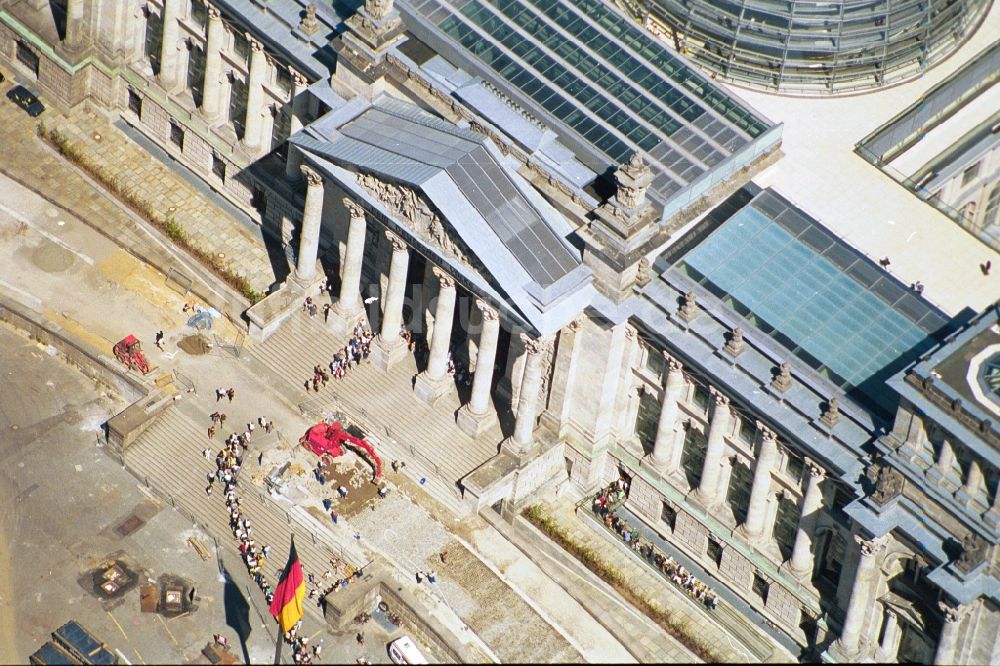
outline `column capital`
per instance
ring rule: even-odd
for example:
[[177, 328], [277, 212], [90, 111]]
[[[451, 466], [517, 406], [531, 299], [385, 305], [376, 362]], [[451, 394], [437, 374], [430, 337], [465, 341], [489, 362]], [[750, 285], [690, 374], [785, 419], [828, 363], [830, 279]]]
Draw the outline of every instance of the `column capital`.
[[859, 544], [862, 557], [873, 557], [886, 547], [888, 541], [884, 536], [870, 539], [866, 539], [860, 535], [854, 535], [855, 542]]
[[303, 163], [300, 168], [307, 181], [308, 187], [315, 187], [323, 185], [323, 179], [320, 173]]
[[207, 15], [209, 20], [217, 20], [221, 18], [221, 13], [219, 9], [213, 6], [209, 5], [207, 9]]
[[393, 252], [399, 252], [408, 250], [408, 244], [399, 236], [387, 229], [384, 233], [387, 239], [389, 240], [393, 247]]
[[495, 321], [499, 319], [499, 311], [488, 304], [488, 303], [481, 299], [476, 299], [475, 304], [482, 314], [482, 319], [490, 321]]
[[455, 284], [455, 278], [439, 267], [435, 266], [432, 269], [432, 273], [439, 279], [439, 287], [442, 289], [454, 288]]
[[264, 53], [264, 45], [258, 40], [250, 33], [243, 33], [249, 44], [250, 48], [253, 53]]
[[813, 460], [808, 457], [804, 459], [805, 464], [808, 468], [809, 474], [811, 478], [822, 479], [826, 475], [825, 469]]
[[683, 364], [678, 360], [667, 352], [665, 351], [660, 351], [666, 363], [669, 372], [674, 373], [683, 371]]
[[362, 206], [349, 197], [344, 197], [342, 200], [346, 208], [347, 208], [352, 219], [363, 218], [365, 217], [365, 212]]
[[710, 387], [710, 393], [714, 398], [714, 404], [716, 409], [721, 409], [729, 406], [731, 400], [726, 396], [713, 387]]
[[294, 85], [296, 90], [300, 90], [307, 86], [307, 79], [300, 73], [289, 68]]
[[543, 354], [551, 343], [551, 339], [547, 337], [540, 337], [536, 338], [524, 333], [519, 335], [522, 342], [528, 355], [536, 355]]
[[961, 621], [966, 614], [970, 609], [970, 605], [956, 605], [954, 606], [942, 601], [938, 604], [946, 623], [953, 624]]
[[761, 435], [762, 442], [768, 442], [775, 443], [777, 440], [777, 435], [773, 431], [760, 421], [756, 421], [756, 426]]

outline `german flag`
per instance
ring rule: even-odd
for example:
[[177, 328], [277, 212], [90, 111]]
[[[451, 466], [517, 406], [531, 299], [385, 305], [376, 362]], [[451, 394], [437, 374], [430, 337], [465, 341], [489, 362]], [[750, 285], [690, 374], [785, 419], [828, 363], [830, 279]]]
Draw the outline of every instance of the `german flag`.
[[301, 566], [295, 547], [293, 535], [291, 542], [289, 558], [285, 568], [273, 593], [273, 599], [268, 610], [277, 621], [283, 633], [288, 632], [303, 616], [303, 599], [305, 595], [305, 583]]

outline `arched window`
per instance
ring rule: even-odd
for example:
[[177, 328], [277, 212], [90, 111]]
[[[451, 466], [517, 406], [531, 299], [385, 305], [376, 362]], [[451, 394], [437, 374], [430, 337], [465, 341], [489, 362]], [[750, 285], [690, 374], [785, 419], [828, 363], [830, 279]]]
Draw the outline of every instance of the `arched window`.
[[983, 218], [983, 227], [986, 228], [997, 224], [1000, 216], [1000, 183], [998, 183], [992, 189], [987, 200]]

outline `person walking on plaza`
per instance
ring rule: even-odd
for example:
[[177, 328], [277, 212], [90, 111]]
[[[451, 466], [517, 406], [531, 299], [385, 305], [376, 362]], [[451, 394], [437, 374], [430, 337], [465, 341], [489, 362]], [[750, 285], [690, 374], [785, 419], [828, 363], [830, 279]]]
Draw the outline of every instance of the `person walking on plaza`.
[[232, 402], [234, 398], [236, 393], [234, 388], [229, 388], [226, 392], [226, 396], [227, 396], [230, 403]]
[[222, 387], [216, 389], [216, 392], [217, 402], [227, 395], [227, 393]]
[[216, 433], [216, 429], [214, 425], [209, 427], [207, 433], [208, 433], [208, 437], [209, 439], [213, 439]]
[[163, 341], [164, 337], [164, 332], [161, 330], [156, 333], [155, 338], [155, 345], [162, 351], [164, 351]]

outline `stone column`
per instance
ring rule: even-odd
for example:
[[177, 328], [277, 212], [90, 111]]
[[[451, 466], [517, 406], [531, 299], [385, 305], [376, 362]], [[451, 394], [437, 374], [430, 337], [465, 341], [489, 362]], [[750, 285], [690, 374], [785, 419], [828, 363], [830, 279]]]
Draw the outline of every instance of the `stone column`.
[[372, 347], [372, 358], [377, 365], [386, 370], [403, 357], [406, 352], [406, 347], [400, 335], [400, 331], [408, 268], [409, 250], [404, 240], [387, 230], [385, 234], [392, 245], [392, 251], [387, 286], [384, 296], [381, 329]]
[[[307, 86], [307, 80], [296, 72], [292, 72], [293, 85], [291, 101], [290, 128], [290, 137], [303, 128], [303, 119], [306, 113], [306, 96], [304, 92]], [[286, 163], [286, 180], [297, 180], [300, 173], [298, 167], [301, 163], [301, 153], [289, 145]]]
[[685, 385], [683, 366], [680, 362], [664, 353], [668, 368], [664, 391], [651, 460], [654, 467], [662, 471], [667, 471], [668, 464], [673, 457], [673, 448], [677, 439], [675, 430], [678, 412], [678, 400]]
[[968, 606], [953, 606], [940, 601], [939, 606], [945, 616], [934, 657], [934, 665], [950, 665], [956, 663], [956, 651], [961, 621], [968, 609]]
[[455, 385], [446, 371], [450, 346], [457, 292], [454, 278], [436, 266], [432, 269], [439, 282], [433, 330], [431, 339], [427, 369], [416, 378], [415, 390], [419, 398], [431, 403]]
[[806, 490], [803, 498], [800, 519], [796, 534], [791, 557], [788, 564], [788, 570], [796, 578], [804, 582], [808, 582], [812, 575], [814, 563], [812, 549], [814, 532], [819, 512], [822, 506], [823, 498], [820, 483], [824, 476], [824, 470], [807, 458], [806, 463], [809, 474]]
[[256, 153], [262, 145], [263, 105], [264, 97], [263, 84], [267, 69], [267, 60], [262, 43], [247, 35], [251, 50], [248, 75], [248, 93], [243, 142], [244, 146], [251, 152]]
[[307, 189], [303, 213], [303, 219], [300, 231], [299, 249], [294, 279], [303, 286], [309, 286], [315, 278], [324, 198], [324, 191], [323, 180], [319, 173], [307, 166], [303, 165], [302, 171], [307, 180]]
[[731, 412], [728, 398], [712, 389], [715, 399], [712, 417], [708, 431], [705, 456], [699, 486], [691, 496], [705, 507], [712, 507], [719, 501], [718, 489], [723, 457], [725, 450], [725, 435], [731, 424]]
[[178, 45], [180, 28], [178, 22], [180, 0], [164, 0], [162, 15], [163, 31], [160, 58], [160, 66], [159, 79], [163, 88], [169, 91], [173, 91], [178, 87], [180, 80], [178, 69]]
[[68, 0], [66, 12], [66, 25], [64, 39], [64, 44], [71, 49], [76, 49], [83, 46], [83, 38], [85, 33], [83, 4], [84, 6], [84, 0]]
[[460, 409], [457, 416], [457, 423], [460, 429], [475, 438], [490, 428], [496, 421], [496, 415], [490, 404], [490, 395], [500, 328], [499, 312], [478, 298], [475, 305], [482, 312], [482, 329], [480, 333], [475, 373], [469, 402]]
[[535, 444], [533, 436], [537, 413], [537, 405], [542, 382], [543, 366], [547, 349], [552, 341], [546, 338], [531, 339], [527, 334], [520, 334], [526, 349], [526, 358], [519, 396], [514, 432], [510, 439], [505, 443], [509, 452], [520, 458], [528, 457], [534, 452]]
[[206, 121], [211, 124], [218, 120], [221, 115], [222, 83], [222, 52], [225, 35], [225, 31], [219, 10], [209, 5], [205, 57], [205, 66], [201, 107], [201, 112]]
[[857, 661], [860, 655], [862, 630], [871, 605], [872, 596], [877, 586], [876, 576], [878, 572], [877, 555], [885, 545], [885, 539], [875, 539], [867, 540], [855, 534], [855, 539], [860, 547], [860, 556], [857, 567], [841, 635], [831, 646], [831, 650], [838, 657], [838, 661]]
[[886, 608], [885, 613], [885, 621], [882, 641], [879, 647], [876, 657], [876, 661], [884, 663], [894, 663], [897, 659], [899, 646], [902, 634], [899, 625], [897, 613], [892, 608]]
[[755, 467], [753, 480], [746, 520], [739, 528], [746, 540], [753, 541], [763, 536], [767, 509], [767, 500], [770, 493], [772, 470], [778, 458], [778, 451], [775, 434], [760, 423], [758, 427], [763, 436]]
[[344, 197], [343, 201], [350, 214], [349, 227], [339, 294], [339, 298], [334, 307], [338, 315], [346, 321], [354, 318], [363, 310], [360, 295], [360, 285], [367, 225], [364, 209], [349, 198]]

